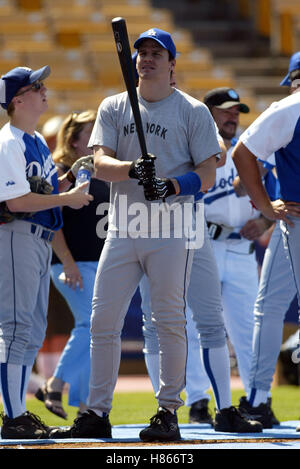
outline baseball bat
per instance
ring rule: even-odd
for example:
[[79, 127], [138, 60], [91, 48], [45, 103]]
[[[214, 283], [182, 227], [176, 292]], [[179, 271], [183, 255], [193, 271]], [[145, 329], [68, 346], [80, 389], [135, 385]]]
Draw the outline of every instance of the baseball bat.
[[132, 56], [130, 48], [126, 23], [125, 19], [121, 17], [112, 18], [112, 27], [118, 55], [123, 77], [125, 83], [134, 117], [136, 128], [142, 155], [142, 158], [149, 159], [141, 117], [136, 88], [136, 80], [133, 65]]

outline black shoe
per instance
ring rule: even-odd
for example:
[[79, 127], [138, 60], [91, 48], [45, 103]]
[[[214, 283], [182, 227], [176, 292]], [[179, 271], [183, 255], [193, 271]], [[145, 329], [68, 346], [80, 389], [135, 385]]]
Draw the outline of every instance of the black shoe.
[[213, 424], [213, 421], [208, 408], [208, 404], [209, 400], [207, 399], [202, 399], [192, 404], [189, 413], [189, 423], [207, 423], [211, 425]]
[[21, 415], [15, 418], [11, 418], [2, 415], [3, 425], [2, 423], [1, 434], [2, 439], [47, 439], [51, 430], [51, 427], [46, 426], [39, 417], [32, 413], [27, 411]]
[[258, 421], [263, 425], [263, 428], [268, 429], [273, 427], [273, 416], [270, 407], [267, 403], [262, 403], [256, 407], [252, 407], [244, 395], [240, 400], [239, 409], [240, 411], [246, 418]]
[[215, 420], [214, 425], [214, 429], [217, 431], [235, 433], [257, 433], [262, 432], [263, 426], [260, 422], [253, 420], [249, 420], [243, 416], [237, 408], [230, 406], [232, 407], [222, 409], [220, 410], [216, 410]]
[[75, 419], [73, 424], [71, 427], [61, 428], [57, 430], [56, 429], [50, 432], [50, 437], [55, 439], [68, 438], [112, 438], [111, 425], [108, 416], [103, 417], [99, 417], [96, 413], [89, 409], [80, 416]]
[[267, 405], [269, 406], [271, 414], [272, 414], [272, 424], [275, 425], [280, 425], [280, 422], [276, 417], [271, 407], [272, 403], [272, 399], [270, 396], [267, 400]]
[[57, 427], [50, 430], [49, 434], [49, 438], [52, 439], [64, 439], [71, 438], [71, 431], [72, 427], [70, 426], [66, 426], [68, 427]]
[[166, 409], [161, 407], [158, 411], [150, 420], [150, 425], [141, 431], [139, 435], [142, 441], [174, 441], [181, 440], [181, 437], [178, 425], [177, 415], [172, 413]]

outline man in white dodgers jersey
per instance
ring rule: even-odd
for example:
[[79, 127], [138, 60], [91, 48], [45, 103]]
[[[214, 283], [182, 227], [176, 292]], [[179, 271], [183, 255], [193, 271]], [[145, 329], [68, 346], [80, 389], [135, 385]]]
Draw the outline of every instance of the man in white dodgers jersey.
[[[258, 117], [241, 136], [233, 154], [233, 160], [239, 173], [240, 178], [253, 202], [262, 212], [265, 216], [272, 220], [279, 220], [282, 240], [284, 245], [285, 253], [289, 260], [296, 292], [299, 303], [300, 279], [300, 156], [299, 150], [300, 140], [300, 95], [299, 78], [291, 79], [291, 86], [295, 85], [295, 91], [287, 97], [275, 102]], [[270, 200], [262, 184], [257, 162], [257, 158], [264, 161], [268, 159], [272, 153], [275, 153], [276, 167], [281, 193], [281, 199], [273, 201]], [[251, 395], [247, 397], [257, 409], [258, 401], [265, 403], [265, 396], [269, 391], [269, 387], [258, 379], [256, 383], [251, 383]], [[255, 395], [259, 396], [259, 399], [255, 399]]]
[[[262, 416], [264, 428], [272, 428], [274, 423], [268, 411], [267, 404], [277, 360], [282, 342], [282, 332], [285, 315], [297, 291], [297, 287], [294, 278], [294, 273], [291, 268], [284, 241], [281, 231], [281, 222], [278, 218], [265, 253], [261, 273], [259, 288], [254, 310], [255, 318], [255, 325], [254, 329], [252, 361], [250, 374], [249, 391], [246, 397], [241, 398], [239, 409], [242, 413]], [[279, 85], [289, 87], [290, 94], [299, 93], [300, 81], [300, 51], [291, 55], [288, 73]], [[299, 212], [297, 205], [284, 201], [281, 197], [279, 181], [275, 177], [276, 190], [270, 200], [279, 202], [282, 209], [293, 216], [297, 216]], [[277, 164], [276, 157], [273, 153], [269, 158], [265, 158], [264, 165], [272, 170]], [[275, 110], [279, 104], [273, 103]]]
[[[1, 430], [2, 438], [19, 439], [44, 438], [49, 435], [50, 428], [44, 425], [38, 417], [26, 410], [26, 390], [35, 358], [43, 342], [47, 325], [48, 295], [50, 279], [50, 266], [52, 255], [51, 241], [55, 231], [61, 227], [62, 221], [60, 209], [63, 205], [79, 208], [90, 203], [92, 196], [83, 192], [82, 188], [72, 189], [68, 192], [58, 192], [69, 189], [71, 185], [69, 178], [74, 180], [77, 169], [71, 168], [69, 175], [59, 179], [50, 152], [42, 135], [35, 130], [40, 116], [48, 109], [47, 90], [42, 81], [50, 75], [50, 68], [45, 66], [35, 71], [25, 67], [16, 67], [0, 78], [0, 104], [8, 113], [9, 122], [2, 127], [0, 135], [0, 262], [0, 372], [1, 392], [5, 413]], [[47, 186], [50, 193], [37, 193], [31, 190], [30, 177], [39, 177]]]

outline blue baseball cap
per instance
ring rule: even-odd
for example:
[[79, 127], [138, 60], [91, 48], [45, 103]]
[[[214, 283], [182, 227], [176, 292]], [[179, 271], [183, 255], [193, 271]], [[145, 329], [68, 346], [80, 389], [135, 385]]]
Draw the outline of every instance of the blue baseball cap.
[[290, 73], [296, 70], [300, 69], [300, 51], [295, 53], [291, 56], [289, 66], [288, 73], [285, 77], [280, 84], [280, 86], [291, 86]]
[[138, 49], [141, 42], [146, 39], [152, 39], [159, 43], [163, 48], [169, 51], [173, 58], [176, 58], [176, 47], [172, 39], [171, 35], [167, 32], [157, 28], [151, 28], [141, 34], [134, 44], [134, 48]]
[[47, 65], [35, 71], [27, 67], [17, 67], [11, 70], [6, 74], [1, 77], [0, 82], [0, 103], [3, 108], [6, 109], [14, 97], [20, 89], [26, 86], [34, 83], [39, 80], [43, 80], [50, 75], [50, 67]]

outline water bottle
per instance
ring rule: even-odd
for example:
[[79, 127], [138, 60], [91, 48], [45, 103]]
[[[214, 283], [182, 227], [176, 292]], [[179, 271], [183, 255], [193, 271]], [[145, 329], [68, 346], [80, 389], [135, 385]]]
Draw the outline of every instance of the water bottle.
[[[81, 166], [78, 171], [76, 179], [75, 187], [76, 187], [88, 181], [90, 183], [91, 177], [91, 172], [83, 166]], [[90, 184], [85, 187], [84, 190], [84, 192], [88, 193], [89, 192]]]

